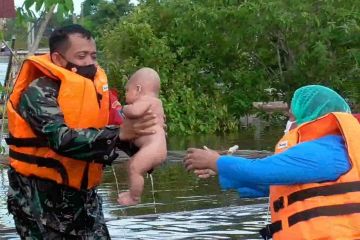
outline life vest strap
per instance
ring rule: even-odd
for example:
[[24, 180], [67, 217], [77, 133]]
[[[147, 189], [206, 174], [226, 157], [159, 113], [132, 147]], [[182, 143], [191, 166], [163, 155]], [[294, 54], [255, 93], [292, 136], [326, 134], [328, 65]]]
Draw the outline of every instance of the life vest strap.
[[[291, 215], [288, 219], [288, 223], [289, 227], [290, 227], [300, 222], [309, 220], [316, 217], [327, 216], [337, 216], [353, 214], [360, 214], [360, 203], [352, 203], [350, 204], [343, 204], [327, 206], [313, 208]], [[267, 225], [259, 231], [260, 235], [266, 240], [272, 238], [273, 234], [282, 230], [282, 224], [281, 220], [272, 223]]]
[[282, 230], [282, 225], [281, 221], [276, 221], [276, 222], [269, 224], [268, 224], [263, 228], [259, 231], [260, 234], [264, 240], [271, 239], [274, 233], [275, 234], [277, 232]]
[[[330, 196], [339, 194], [343, 194], [353, 192], [360, 192], [360, 181], [352, 181], [354, 182], [338, 183], [336, 184], [317, 187], [310, 188], [291, 193], [291, 194], [287, 196], [287, 202], [288, 206], [296, 202], [305, 200], [311, 198], [321, 196]], [[285, 207], [284, 204], [284, 197], [282, 196], [273, 202], [273, 208], [275, 212], [277, 212], [281, 209]]]
[[316, 217], [327, 216], [335, 216], [352, 214], [356, 213], [360, 213], [360, 203], [352, 203], [348, 204], [344, 204], [327, 206], [318, 207], [299, 212], [290, 216], [288, 219], [289, 227], [293, 225], [302, 221], [306, 221]]
[[6, 143], [9, 145], [13, 145], [17, 147], [48, 147], [49, 145], [49, 143], [47, 139], [35, 137], [36, 138], [16, 138], [11, 135], [7, 138], [5, 138]]
[[360, 181], [352, 181], [354, 182], [339, 183], [331, 185], [324, 186], [305, 189], [293, 193], [288, 196], [288, 205], [292, 204], [298, 201], [302, 201], [309, 198], [321, 196], [328, 196], [332, 195], [343, 194], [351, 192], [356, 192], [360, 191]]
[[87, 163], [85, 168], [84, 168], [82, 181], [81, 182], [81, 187], [79, 188], [83, 189], [87, 189], [88, 185], [88, 175], [89, 167], [89, 163]]
[[11, 149], [9, 151], [9, 157], [19, 161], [22, 161], [31, 164], [35, 164], [41, 167], [53, 168], [54, 169], [59, 173], [62, 179], [62, 184], [66, 185], [70, 184], [69, 183], [68, 175], [65, 168], [58, 160], [51, 158], [47, 158], [35, 156], [18, 152]]

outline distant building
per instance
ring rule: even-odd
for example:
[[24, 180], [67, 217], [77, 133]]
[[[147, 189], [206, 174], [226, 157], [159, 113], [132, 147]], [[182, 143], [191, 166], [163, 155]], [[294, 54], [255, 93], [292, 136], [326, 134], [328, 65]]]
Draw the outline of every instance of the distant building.
[[10, 50], [7, 45], [6, 45], [3, 43], [1, 43], [0, 46], [0, 56], [9, 56], [10, 54]]
[[16, 14], [15, 9], [14, 0], [1, 0], [0, 3], [0, 18], [15, 18]]

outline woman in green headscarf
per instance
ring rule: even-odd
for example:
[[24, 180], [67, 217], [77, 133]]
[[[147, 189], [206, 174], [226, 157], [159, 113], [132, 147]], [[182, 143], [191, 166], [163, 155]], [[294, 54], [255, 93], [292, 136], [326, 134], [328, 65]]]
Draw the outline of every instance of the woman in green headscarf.
[[294, 95], [291, 102], [291, 110], [293, 114], [297, 119], [296, 123], [299, 125], [305, 122], [311, 121], [316, 119], [328, 113], [333, 112], [345, 112], [349, 113], [351, 112], [350, 108], [344, 99], [337, 93], [331, 89], [323, 86], [317, 85], [310, 85], [302, 87], [295, 91]]
[[[337, 181], [360, 181], [360, 141], [356, 136], [360, 135], [360, 126], [356, 119], [351, 115], [349, 106], [343, 98], [334, 91], [326, 87], [317, 85], [308, 85], [296, 90], [291, 101], [290, 116], [284, 136], [275, 147], [276, 154], [262, 159], [249, 159], [231, 156], [220, 156], [216, 151], [189, 148], [183, 162], [188, 170], [193, 170], [200, 178], [207, 178], [213, 173], [217, 173], [219, 177], [219, 184], [224, 189], [237, 189], [241, 197], [262, 197], [270, 195], [273, 221], [278, 220], [279, 225], [271, 225], [262, 231], [262, 235], [265, 239], [274, 234], [274, 239], [339, 239], [335, 237], [349, 235], [352, 237], [340, 239], [351, 239], [355, 236], [360, 237], [360, 227], [347, 226], [347, 216], [343, 214], [346, 218], [344, 225], [345, 232], [339, 231], [330, 234], [321, 227], [329, 222], [336, 222], [337, 216], [325, 222], [316, 223], [319, 218], [313, 218], [315, 214], [301, 204], [307, 200], [301, 199], [295, 211], [287, 206], [291, 203], [283, 200], [288, 196], [284, 192], [290, 195], [297, 190], [312, 188], [315, 183], [317, 186], [337, 184]], [[290, 213], [297, 215], [302, 222], [291, 227], [287, 224], [281, 224], [282, 217]], [[327, 200], [337, 202], [338, 200], [328, 196], [324, 199], [316, 199], [320, 196], [311, 197], [318, 191], [314, 190], [306, 196], [326, 205]], [[356, 196], [357, 212], [355, 221], [360, 222], [360, 197]], [[341, 199], [347, 199], [342, 194], [351, 196], [351, 189], [342, 189], [340, 194], [335, 195]], [[313, 213], [302, 219], [302, 211]], [[295, 236], [291, 235], [294, 230], [304, 232], [305, 235], [299, 233]], [[317, 204], [310, 204], [311, 208], [317, 209]], [[357, 184], [357, 191], [360, 191], [360, 184]], [[314, 225], [307, 223], [315, 220]], [[325, 212], [325, 216], [333, 214]], [[354, 228], [354, 232], [347, 230]], [[358, 171], [359, 175], [352, 173]], [[314, 233], [308, 229], [314, 229]], [[352, 201], [350, 196], [347, 200]], [[352, 174], [350, 178], [347, 174]], [[331, 191], [327, 191], [330, 196]]]

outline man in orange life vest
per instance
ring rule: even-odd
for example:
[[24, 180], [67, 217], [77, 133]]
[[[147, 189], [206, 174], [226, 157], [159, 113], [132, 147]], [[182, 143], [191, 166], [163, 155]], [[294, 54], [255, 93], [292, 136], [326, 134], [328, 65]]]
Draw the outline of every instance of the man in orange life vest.
[[118, 155], [115, 151], [116, 147], [130, 154], [135, 152], [126, 141], [140, 136], [154, 133], [151, 128], [157, 123], [156, 116], [150, 110], [138, 119], [124, 119], [121, 127], [108, 125], [109, 111], [109, 94], [106, 75], [96, 63], [96, 45], [89, 31], [78, 25], [71, 25], [55, 30], [51, 35], [49, 40], [50, 54], [30, 57], [24, 61], [7, 104], [10, 137], [6, 140], [10, 146], [9, 155], [10, 159], [8, 205], [9, 212], [13, 214], [17, 231], [22, 239], [110, 239], [102, 211], [102, 201], [95, 188], [101, 183], [104, 166], [109, 165]]
[[290, 118], [288, 122], [285, 134], [275, 147], [275, 155], [255, 160], [231, 156], [221, 156], [213, 150], [189, 149], [184, 160], [185, 166], [188, 170], [193, 170], [199, 177], [206, 178], [212, 173], [218, 173], [220, 186], [224, 189], [237, 189], [241, 197], [256, 197], [267, 196], [270, 190], [271, 223], [259, 232], [264, 239], [289, 240], [309, 240], [338, 239], [347, 240], [360, 239], [360, 125], [358, 121], [350, 112], [350, 108], [343, 98], [334, 91], [326, 87], [317, 85], [309, 85], [296, 90], [291, 102]]

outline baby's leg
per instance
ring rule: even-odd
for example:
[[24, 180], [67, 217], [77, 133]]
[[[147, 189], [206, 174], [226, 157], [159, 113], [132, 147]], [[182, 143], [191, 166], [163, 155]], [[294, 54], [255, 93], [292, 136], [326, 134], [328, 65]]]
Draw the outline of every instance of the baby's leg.
[[129, 164], [128, 171], [129, 179], [130, 191], [119, 195], [118, 202], [122, 205], [134, 205], [139, 203], [141, 195], [143, 191], [144, 183], [144, 179], [143, 175], [150, 170], [165, 160], [167, 155], [166, 142], [160, 140], [160, 141], [145, 143], [135, 155], [130, 159]]
[[139, 203], [142, 192], [143, 191], [144, 179], [143, 175], [144, 165], [141, 161], [143, 161], [141, 158], [144, 156], [144, 152], [143, 154], [144, 149], [142, 148], [129, 160], [128, 167], [128, 172], [129, 190], [128, 192], [124, 192], [119, 194], [118, 199], [119, 204], [124, 205], [135, 205]]
[[130, 161], [129, 166], [130, 193], [133, 199], [139, 200], [141, 195], [143, 191], [144, 181], [144, 174], [145, 174], [154, 167], [160, 164], [164, 159], [166, 157], [159, 153], [157, 143], [152, 142], [141, 147], [141, 148], [133, 157]]

